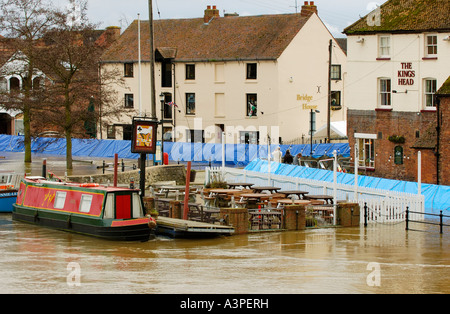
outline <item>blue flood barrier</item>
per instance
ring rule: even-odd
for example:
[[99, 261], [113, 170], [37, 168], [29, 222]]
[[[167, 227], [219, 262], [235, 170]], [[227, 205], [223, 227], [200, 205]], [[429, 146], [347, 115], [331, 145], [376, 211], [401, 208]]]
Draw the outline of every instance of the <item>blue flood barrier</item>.
[[[450, 211], [450, 186], [427, 184], [421, 183], [421, 193], [425, 198], [425, 207], [426, 213], [439, 214], [439, 210]], [[271, 173], [293, 177], [329, 182], [333, 182], [333, 172], [328, 170], [281, 164], [273, 162], [271, 164]], [[413, 182], [358, 175], [358, 186], [363, 187], [414, 194], [418, 194], [418, 182]], [[251, 162], [245, 167], [245, 170], [268, 173], [268, 161], [258, 159]], [[337, 173], [337, 182], [343, 184], [354, 185], [354, 175], [346, 173]], [[293, 167], [298, 169], [291, 169]]]
[[[131, 153], [131, 141], [119, 140], [78, 139], [74, 138], [72, 141], [72, 156], [84, 157], [113, 158], [116, 152], [120, 158], [127, 159], [138, 159], [140, 155]], [[170, 161], [193, 162], [203, 162], [222, 163], [222, 144], [198, 143], [170, 142], [164, 142], [164, 152], [168, 154]], [[246, 166], [253, 160], [260, 158], [267, 158], [267, 145], [242, 144], [225, 144], [225, 161], [227, 166]], [[63, 138], [33, 138], [31, 148], [33, 153], [38, 153], [63, 156], [66, 154], [66, 140]], [[334, 149], [340, 155], [344, 157], [350, 156], [350, 149], [348, 143], [340, 143], [338, 144], [317, 144], [313, 145], [313, 157], [317, 158], [325, 156], [332, 157]], [[0, 151], [15, 152], [24, 152], [23, 136], [0, 135]], [[271, 145], [270, 150], [272, 152], [279, 146], [284, 156], [288, 148], [293, 156], [300, 152], [305, 156], [309, 156], [311, 150], [308, 144], [301, 145]]]

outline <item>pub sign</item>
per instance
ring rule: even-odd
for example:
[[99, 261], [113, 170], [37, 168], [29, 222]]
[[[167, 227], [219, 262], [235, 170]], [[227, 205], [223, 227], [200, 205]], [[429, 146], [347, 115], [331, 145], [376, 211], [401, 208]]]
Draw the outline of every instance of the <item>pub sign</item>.
[[132, 136], [131, 151], [133, 153], [155, 154], [156, 150], [156, 133], [158, 122], [154, 120], [151, 120], [143, 118], [133, 118], [132, 130], [133, 130]]

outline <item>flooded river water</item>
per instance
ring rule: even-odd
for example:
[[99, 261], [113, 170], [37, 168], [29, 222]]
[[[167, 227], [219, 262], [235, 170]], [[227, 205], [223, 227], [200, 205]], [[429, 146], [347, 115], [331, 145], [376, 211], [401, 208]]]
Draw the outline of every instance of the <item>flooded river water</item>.
[[229, 293], [248, 294], [371, 293], [450, 293], [450, 232], [440, 235], [434, 227], [417, 226], [424, 231], [406, 231], [403, 223], [392, 225], [371, 225], [367, 228], [334, 228], [289, 232], [259, 233], [200, 240], [174, 239], [159, 237], [144, 243], [112, 242], [12, 221], [11, 214], [0, 214], [0, 288], [3, 293], [130, 293], [169, 294], [181, 293], [206, 294]]

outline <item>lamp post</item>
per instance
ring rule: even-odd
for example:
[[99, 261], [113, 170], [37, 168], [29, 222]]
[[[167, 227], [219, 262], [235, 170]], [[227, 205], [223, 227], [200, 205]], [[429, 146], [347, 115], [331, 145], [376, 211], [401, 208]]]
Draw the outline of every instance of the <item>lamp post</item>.
[[320, 112], [319, 110], [315, 110], [311, 109], [310, 112], [310, 155], [312, 158], [313, 150], [313, 134], [316, 130], [315, 129], [316, 123], [316, 119], [315, 114]]
[[161, 93], [159, 96], [161, 104], [161, 117], [160, 121], [161, 127], [161, 165], [165, 164], [164, 163], [163, 158], [164, 160], [164, 106], [165, 96], [161, 91]]

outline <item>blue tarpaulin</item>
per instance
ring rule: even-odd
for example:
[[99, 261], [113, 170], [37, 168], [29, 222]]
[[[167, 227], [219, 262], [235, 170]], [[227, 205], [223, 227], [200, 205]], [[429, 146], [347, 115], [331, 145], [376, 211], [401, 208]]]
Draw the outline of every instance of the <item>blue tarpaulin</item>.
[[[131, 153], [131, 141], [119, 140], [77, 139], [72, 139], [72, 156], [86, 157], [113, 158], [116, 152], [120, 158], [127, 159], [138, 159], [140, 155]], [[215, 163], [222, 162], [222, 144], [196, 143], [172, 142], [164, 142], [164, 152], [168, 154], [170, 161], [176, 161], [211, 162]], [[239, 144], [225, 144], [225, 160], [227, 165], [241, 166], [245, 166], [253, 160], [260, 158], [267, 158], [267, 145]], [[66, 153], [66, 140], [62, 138], [34, 138], [32, 142], [32, 153], [38, 153], [64, 156]], [[313, 157], [317, 158], [325, 156], [331, 157], [335, 149], [339, 155], [346, 157], [350, 156], [350, 149], [348, 144], [344, 143], [342, 144], [317, 144], [313, 145]], [[0, 135], [0, 151], [15, 152], [24, 152], [23, 136]], [[284, 155], [288, 148], [292, 155], [300, 153], [305, 156], [310, 156], [310, 145], [280, 145], [281, 150]], [[271, 145], [271, 152], [273, 152], [279, 145]]]
[[[450, 211], [450, 186], [427, 184], [421, 183], [421, 194], [425, 196], [425, 208], [427, 213], [437, 214], [441, 210]], [[329, 182], [333, 182], [333, 172], [328, 170], [289, 165], [271, 162], [271, 173], [293, 177]], [[358, 186], [363, 187], [416, 194], [418, 193], [418, 182], [412, 182], [358, 175]], [[258, 159], [251, 162], [245, 167], [245, 170], [268, 173], [268, 161]], [[354, 185], [354, 175], [352, 174], [337, 172], [337, 183], [342, 184]]]

